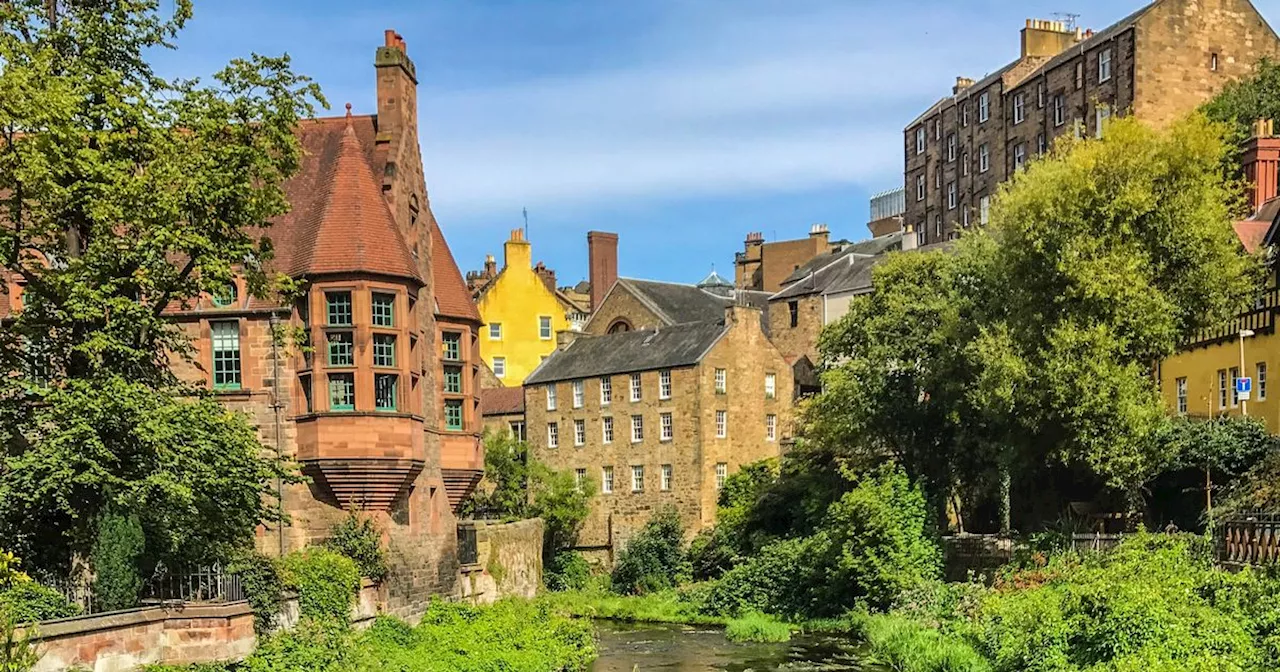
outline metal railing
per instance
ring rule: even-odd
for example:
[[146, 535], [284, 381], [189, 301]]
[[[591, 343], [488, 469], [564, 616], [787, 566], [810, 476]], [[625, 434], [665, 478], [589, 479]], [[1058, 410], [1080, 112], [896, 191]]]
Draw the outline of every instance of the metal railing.
[[[161, 571], [144, 582], [135, 607], [154, 604], [229, 602], [245, 600], [246, 596], [241, 578], [218, 565], [187, 571]], [[42, 583], [58, 592], [71, 603], [79, 607], [82, 615], [90, 615], [102, 612], [91, 582], [83, 577], [45, 579]]]

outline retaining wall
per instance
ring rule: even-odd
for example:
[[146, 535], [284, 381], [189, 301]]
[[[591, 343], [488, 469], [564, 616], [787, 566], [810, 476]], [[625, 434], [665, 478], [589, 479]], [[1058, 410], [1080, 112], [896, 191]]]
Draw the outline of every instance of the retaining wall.
[[465, 522], [461, 525], [472, 525], [476, 528], [477, 563], [462, 566], [463, 580], [461, 584], [464, 598], [476, 603], [487, 604], [506, 597], [534, 598], [542, 585], [542, 551], [544, 522], [536, 518], [506, 523], [495, 523], [480, 521]]

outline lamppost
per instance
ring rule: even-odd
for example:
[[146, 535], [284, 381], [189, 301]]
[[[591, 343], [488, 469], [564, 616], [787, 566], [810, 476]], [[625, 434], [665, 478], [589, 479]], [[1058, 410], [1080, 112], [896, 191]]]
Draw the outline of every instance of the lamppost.
[[[1244, 340], [1255, 335], [1253, 330], [1245, 329], [1239, 332], [1240, 346], [1240, 372], [1239, 377], [1242, 378], [1246, 377], [1245, 359]], [[1242, 416], [1247, 416], [1247, 400], [1241, 397], [1241, 406]], [[1233, 381], [1233, 384], [1239, 385], [1236, 381]]]

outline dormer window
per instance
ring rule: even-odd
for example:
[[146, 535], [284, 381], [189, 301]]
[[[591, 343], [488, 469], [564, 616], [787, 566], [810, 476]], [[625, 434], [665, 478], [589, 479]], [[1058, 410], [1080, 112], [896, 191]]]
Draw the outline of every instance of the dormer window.
[[238, 289], [234, 282], [229, 282], [213, 293], [211, 297], [211, 301], [214, 307], [229, 307], [234, 305], [238, 296]]

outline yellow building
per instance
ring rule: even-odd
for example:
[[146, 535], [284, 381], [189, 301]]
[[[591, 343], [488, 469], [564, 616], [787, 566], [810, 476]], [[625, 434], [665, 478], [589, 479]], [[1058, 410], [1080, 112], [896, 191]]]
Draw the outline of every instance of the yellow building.
[[504, 247], [504, 267], [475, 290], [475, 299], [484, 324], [480, 338], [481, 357], [506, 387], [517, 387], [556, 347], [556, 333], [579, 328], [585, 320], [585, 310], [556, 290], [554, 274], [541, 265], [533, 267], [530, 243], [525, 239], [523, 229], [514, 229]]
[[[1176, 354], [1158, 364], [1157, 375], [1164, 403], [1171, 412], [1194, 417], [1212, 417], [1244, 414], [1263, 419], [1272, 433], [1280, 433], [1280, 392], [1272, 379], [1280, 363], [1280, 335], [1276, 331], [1277, 316], [1280, 312], [1280, 290], [1276, 281], [1280, 266], [1273, 265], [1268, 271], [1266, 287], [1253, 309], [1238, 316], [1227, 325], [1199, 334]], [[1255, 185], [1249, 196], [1255, 213], [1250, 219], [1235, 224], [1235, 232], [1245, 250], [1252, 254], [1273, 245], [1280, 219], [1280, 179], [1280, 141], [1268, 123], [1260, 126], [1245, 151], [1244, 162], [1247, 177]], [[1240, 376], [1252, 377], [1252, 391], [1248, 401], [1237, 397], [1235, 381]]]

